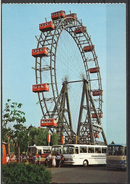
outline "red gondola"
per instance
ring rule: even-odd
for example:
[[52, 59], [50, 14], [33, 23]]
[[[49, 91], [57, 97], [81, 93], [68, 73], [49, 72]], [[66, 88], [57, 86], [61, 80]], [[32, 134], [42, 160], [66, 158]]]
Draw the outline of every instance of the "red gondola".
[[95, 90], [97, 91], [93, 91], [92, 94], [94, 96], [98, 96], [103, 95], [103, 90]]
[[51, 22], [47, 22], [45, 23], [39, 24], [39, 30], [43, 32], [53, 30], [55, 29], [53, 21], [49, 21]]
[[[102, 113], [98, 113], [98, 116], [99, 118], [103, 118], [103, 114]], [[95, 116], [97, 115], [93, 113], [92, 116], [92, 118], [98, 118]]]
[[97, 133], [94, 133], [94, 136], [95, 138], [99, 138], [99, 133], [95, 132]]
[[71, 13], [73, 14], [69, 14], [65, 15], [66, 19], [73, 19], [71, 18], [77, 19], [77, 14], [75, 13]]
[[91, 73], [95, 73], [100, 72], [100, 68], [98, 67], [94, 67], [96, 68], [90, 68], [89, 71]]
[[89, 45], [91, 46], [84, 46], [83, 49], [85, 52], [89, 52], [93, 50], [94, 49], [94, 45]]
[[48, 48], [47, 47], [44, 47], [40, 48], [32, 49], [32, 55], [33, 57], [37, 57], [48, 56]]
[[32, 86], [32, 91], [35, 92], [48, 92], [49, 90], [49, 84], [47, 83], [43, 83], [45, 84], [36, 84]]
[[78, 34], [86, 31], [86, 27], [84, 26], [80, 27], [75, 28], [75, 33]]
[[40, 126], [52, 126], [57, 127], [57, 121], [54, 117], [54, 119], [42, 119], [40, 122]]
[[65, 11], [61, 10], [62, 11], [59, 11], [51, 13], [51, 19], [54, 20], [61, 18], [64, 18], [65, 16]]

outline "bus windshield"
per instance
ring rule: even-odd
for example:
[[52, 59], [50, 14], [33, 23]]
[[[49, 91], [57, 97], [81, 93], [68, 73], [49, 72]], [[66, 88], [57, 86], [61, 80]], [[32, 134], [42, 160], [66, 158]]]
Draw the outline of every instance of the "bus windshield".
[[61, 146], [53, 146], [52, 149], [52, 154], [61, 154]]
[[30, 147], [29, 149], [28, 147], [28, 152], [29, 156], [33, 156], [36, 155], [37, 149], [36, 147]]
[[116, 145], [109, 145], [108, 148], [108, 155], [124, 155], [125, 153], [125, 151], [124, 146]]
[[63, 154], [74, 154], [74, 146], [64, 146], [63, 149]]

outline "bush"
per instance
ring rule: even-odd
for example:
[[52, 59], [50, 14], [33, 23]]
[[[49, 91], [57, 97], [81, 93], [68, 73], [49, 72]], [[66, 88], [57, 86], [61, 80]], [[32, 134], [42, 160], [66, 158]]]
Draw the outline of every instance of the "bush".
[[37, 183], [50, 183], [52, 179], [52, 175], [50, 171], [46, 170], [45, 166], [43, 165], [37, 166], [39, 165], [32, 164], [28, 164], [28, 165], [24, 163], [19, 163], [21, 164], [15, 163], [10, 163], [6, 165], [3, 165], [2, 168], [2, 178], [3, 182], [8, 184], [11, 183], [18, 183], [16, 184], [29, 183], [27, 184], [32, 183], [30, 184]]

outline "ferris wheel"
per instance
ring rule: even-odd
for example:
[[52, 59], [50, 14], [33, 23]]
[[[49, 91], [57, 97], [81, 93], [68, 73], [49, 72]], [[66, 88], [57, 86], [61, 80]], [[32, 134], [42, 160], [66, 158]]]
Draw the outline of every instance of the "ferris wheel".
[[97, 56], [96, 57], [95, 47], [92, 43], [91, 38], [87, 32], [86, 26], [83, 25], [81, 21], [78, 20], [76, 13], [71, 13], [67, 14], [62, 10], [57, 12], [51, 13], [51, 21], [39, 24], [40, 36], [36, 36], [37, 42], [37, 48], [32, 49], [32, 56], [35, 57], [35, 67], [33, 68], [35, 71], [36, 83], [32, 87], [32, 91], [38, 93], [38, 97], [43, 116], [41, 120], [41, 126], [47, 127], [51, 133], [56, 132], [60, 136], [65, 136], [65, 143], [72, 143], [77, 142], [77, 143], [100, 144], [107, 144], [106, 138], [102, 127], [101, 118], [103, 117], [102, 106], [102, 97], [103, 93], [101, 80], [100, 69]]

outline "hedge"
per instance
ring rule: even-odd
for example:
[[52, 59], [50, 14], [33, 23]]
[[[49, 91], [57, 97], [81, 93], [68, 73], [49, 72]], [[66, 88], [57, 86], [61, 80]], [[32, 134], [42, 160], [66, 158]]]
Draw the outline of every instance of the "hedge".
[[26, 183], [30, 184], [37, 183], [50, 183], [52, 179], [52, 175], [50, 171], [46, 170], [45, 166], [41, 164], [39, 167], [39, 165], [31, 164], [19, 163], [21, 164], [15, 163], [8, 163], [10, 164], [3, 165], [2, 168], [2, 180], [4, 184], [7, 183], [7, 184], [11, 183], [15, 184], [15, 183], [19, 184]]

